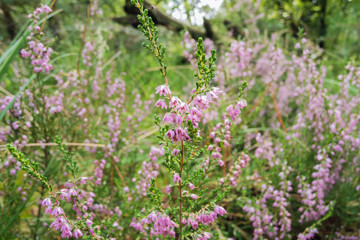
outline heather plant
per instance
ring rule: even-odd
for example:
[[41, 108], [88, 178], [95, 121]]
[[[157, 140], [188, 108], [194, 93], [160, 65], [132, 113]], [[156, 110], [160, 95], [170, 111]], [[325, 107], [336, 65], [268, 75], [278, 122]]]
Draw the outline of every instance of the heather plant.
[[[164, 109], [169, 109], [161, 118], [155, 114], [154, 120], [159, 129], [160, 148], [166, 159], [162, 163], [167, 169], [173, 180], [173, 184], [168, 185], [165, 189], [167, 196], [166, 202], [163, 192], [154, 186], [156, 180], [152, 179], [148, 195], [154, 206], [146, 208], [141, 214], [141, 219], [135, 218], [130, 225], [149, 238], [160, 236], [182, 239], [210, 239], [212, 234], [206, 231], [207, 226], [215, 222], [218, 217], [226, 214], [226, 210], [216, 203], [224, 198], [225, 194], [229, 190], [227, 186], [229, 182], [236, 184], [236, 178], [249, 161], [249, 157], [245, 153], [240, 155], [238, 160], [234, 165], [234, 169], [222, 178], [220, 174], [217, 185], [210, 193], [205, 190], [210, 183], [210, 179], [216, 179], [216, 169], [224, 166], [221, 152], [223, 147], [229, 146], [231, 121], [237, 119], [242, 111], [247, 106], [246, 101], [240, 99], [247, 84], [242, 84], [238, 99], [227, 108], [227, 112], [223, 116], [222, 120], [208, 136], [202, 136], [199, 124], [205, 112], [218, 98], [220, 92], [219, 88], [209, 86], [215, 76], [215, 51], [212, 51], [210, 57], [206, 59], [202, 38], [198, 39], [196, 56], [197, 60], [197, 72], [193, 75], [196, 79], [196, 86], [187, 100], [182, 100], [178, 97], [172, 95], [164, 61], [165, 49], [163, 45], [158, 43], [158, 30], [149, 16], [147, 10], [143, 8], [142, 1], [131, 1], [139, 9], [140, 13], [138, 17], [140, 24], [139, 28], [147, 38], [149, 42], [144, 44], [155, 56], [158, 60], [160, 65], [160, 71], [164, 79], [164, 83], [156, 88], [156, 93], [161, 97], [154, 106]], [[162, 206], [166, 204], [166, 209]]]
[[[162, 28], [156, 26], [142, 0], [131, 0], [138, 13], [139, 29], [145, 39], [140, 39], [149, 54], [139, 48], [132, 57], [125, 48], [114, 50], [110, 42], [114, 40], [113, 30], [108, 25], [99, 1], [89, 1], [86, 17], [79, 29], [78, 44], [68, 45], [55, 38], [46, 30], [49, 19], [62, 10], [53, 11], [54, 1], [41, 5], [30, 14], [23, 30], [0, 59], [0, 75], [12, 82], [1, 84], [0, 113], [1, 126], [0, 179], [0, 237], [6, 239], [28, 238], [41, 239], [66, 238], [91, 239], [359, 239], [359, 170], [359, 111], [360, 68], [355, 60], [349, 62], [336, 80], [331, 79], [331, 66], [326, 66], [318, 56], [323, 52], [301, 33], [285, 44], [280, 32], [269, 36], [260, 32], [264, 19], [259, 6], [248, 1], [240, 1], [233, 6], [230, 13], [246, 12], [245, 19], [237, 16], [245, 30], [243, 35], [238, 35], [235, 28], [228, 35], [214, 41], [208, 38], [193, 39], [190, 32], [183, 32], [183, 43], [164, 41]], [[188, 62], [183, 66], [172, 65], [181, 53]], [[160, 74], [152, 74], [154, 63], [159, 66]], [[15, 92], [15, 86], [22, 86]]]

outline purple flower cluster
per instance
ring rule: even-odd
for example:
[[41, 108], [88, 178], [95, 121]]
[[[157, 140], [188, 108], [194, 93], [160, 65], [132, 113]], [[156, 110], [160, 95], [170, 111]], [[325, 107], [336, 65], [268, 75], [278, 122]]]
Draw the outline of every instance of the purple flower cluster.
[[188, 220], [184, 219], [184, 222], [187, 223], [188, 226], [195, 230], [198, 228], [199, 224], [201, 224], [205, 226], [209, 225], [216, 221], [218, 215], [222, 216], [225, 214], [227, 214], [226, 210], [223, 207], [216, 205], [214, 206], [214, 210], [210, 212], [205, 212], [194, 214], [189, 215]]
[[45, 215], [46, 214], [52, 215], [56, 217], [55, 221], [50, 225], [50, 228], [54, 228], [56, 230], [60, 230], [61, 232], [61, 237], [64, 238], [68, 238], [72, 237], [76, 238], [83, 237], [83, 235], [82, 231], [78, 228], [73, 226], [73, 224], [66, 218], [64, 210], [59, 206], [54, 207], [50, 198], [45, 198], [42, 202], [42, 207], [47, 207], [45, 211]]
[[42, 5], [42, 6], [36, 9], [32, 14], [28, 15], [28, 18], [34, 23], [35, 27], [31, 26], [29, 28], [30, 34], [27, 38], [28, 48], [20, 51], [22, 58], [28, 58], [30, 57], [34, 72], [36, 73], [45, 71], [48, 74], [53, 67], [49, 62], [50, 60], [50, 55], [53, 51], [53, 49], [44, 45], [41, 41], [43, 34], [42, 30], [37, 24], [41, 14], [48, 13], [52, 12], [52, 9], [46, 5]]
[[159, 236], [175, 238], [175, 233], [174, 229], [176, 226], [175, 222], [172, 221], [169, 216], [166, 215], [159, 212], [152, 212], [145, 218], [144, 218], [139, 222], [137, 222], [134, 218], [130, 225], [130, 226], [141, 232], [147, 230], [150, 226], [150, 237], [155, 236]]

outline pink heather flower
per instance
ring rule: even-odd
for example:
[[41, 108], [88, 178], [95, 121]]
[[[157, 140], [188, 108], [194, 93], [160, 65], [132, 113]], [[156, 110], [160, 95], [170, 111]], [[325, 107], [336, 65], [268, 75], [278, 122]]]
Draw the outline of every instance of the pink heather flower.
[[209, 151], [212, 151], [213, 149], [213, 145], [209, 145], [208, 148]]
[[30, 49], [34, 48], [36, 44], [34, 41], [29, 41], [28, 44]]
[[166, 113], [163, 118], [163, 122], [166, 123], [173, 123], [173, 119], [172, 114], [168, 113]]
[[194, 99], [193, 101], [194, 105], [200, 109], [207, 109], [209, 106], [209, 101], [207, 97], [203, 95], [204, 96], [197, 95]]
[[75, 189], [74, 188], [70, 188], [68, 194], [69, 192], [69, 196], [77, 196], [77, 193]]
[[210, 90], [212, 91], [209, 91], [206, 95], [209, 101], [212, 101], [214, 99], [218, 99], [218, 95], [222, 92], [219, 88], [215, 87]]
[[189, 112], [189, 108], [187, 104], [182, 102], [178, 105], [178, 108], [177, 109], [180, 114], [187, 112]]
[[190, 194], [190, 197], [195, 200], [199, 198], [199, 196], [195, 194]]
[[247, 103], [246, 100], [241, 100], [237, 102], [236, 107], [240, 109], [242, 109], [246, 107], [247, 107]]
[[222, 185], [223, 184], [225, 180], [222, 178], [219, 179], [219, 184]]
[[166, 134], [166, 135], [168, 138], [173, 140], [175, 136], [176, 135], [174, 130], [169, 130]]
[[219, 215], [223, 216], [223, 215], [228, 213], [226, 211], [223, 207], [216, 205], [214, 209], [214, 212]]
[[222, 167], [224, 166], [224, 162], [220, 159], [218, 161], [219, 166]]
[[177, 156], [180, 152], [180, 150], [175, 148], [174, 150], [173, 148], [172, 155]]
[[82, 184], [86, 184], [86, 180], [89, 178], [86, 177], [81, 177], [79, 183]]
[[62, 224], [61, 230], [62, 234], [61, 235], [62, 238], [68, 238], [72, 236], [71, 228], [67, 222], [66, 222]]
[[173, 178], [174, 183], [178, 183], [177, 184], [182, 181], [178, 173], [175, 173], [173, 177]]
[[152, 212], [148, 215], [147, 220], [149, 220], [151, 222], [155, 222], [157, 220], [158, 216], [155, 212]]
[[189, 225], [189, 219], [190, 221], [191, 226], [195, 231], [198, 227], [198, 221], [194, 220], [190, 220], [190, 219], [189, 217], [188, 223]]
[[194, 127], [197, 128], [202, 116], [203, 116], [201, 112], [195, 107], [192, 107], [190, 111], [190, 113], [187, 118], [187, 119], [191, 121]]
[[34, 72], [38, 73], [43, 71], [42, 67], [34, 67]]
[[10, 175], [15, 175], [16, 174], [16, 170], [15, 169], [11, 169], [10, 171]]
[[165, 101], [163, 99], [159, 99], [155, 104], [156, 107], [161, 107], [163, 109], [167, 109], [167, 105]]
[[234, 109], [233, 105], [231, 105], [227, 107], [226, 110], [233, 121], [235, 121], [237, 117], [241, 112], [240, 109], [236, 108]]
[[43, 12], [48, 13], [52, 12], [52, 10], [49, 6], [45, 5], [41, 5], [41, 7], [43, 11]]
[[49, 198], [45, 198], [42, 202], [42, 207], [46, 206], [51, 207], [52, 205], [51, 199]]
[[165, 193], [170, 194], [172, 190], [170, 185], [168, 185], [167, 187], [166, 185], [165, 192]]
[[[179, 127], [174, 131], [176, 131], [176, 135], [178, 139], [180, 139], [184, 141], [186, 141], [190, 140], [190, 138], [188, 134], [187, 135], [187, 130], [185, 129], [181, 129], [183, 128]], [[174, 142], [176, 142], [175, 140]]]
[[12, 126], [14, 129], [15, 130], [19, 128], [19, 126], [18, 122], [14, 122], [13, 121]]
[[62, 199], [62, 200], [68, 196], [68, 189], [61, 189], [60, 192], [60, 199]]
[[175, 115], [175, 117], [173, 119], [174, 123], [178, 125], [182, 125], [182, 121], [183, 121], [182, 117], [179, 115]]
[[134, 228], [138, 231], [141, 232], [143, 231], [143, 227], [141, 223], [137, 222], [136, 218], [133, 218], [132, 221], [129, 226]]
[[196, 187], [191, 183], [189, 183], [188, 186], [189, 189], [192, 190]]
[[212, 158], [219, 159], [222, 157], [222, 154], [218, 152], [212, 152], [211, 155]]
[[83, 234], [80, 229], [76, 228], [78, 229], [75, 229], [73, 233], [73, 237], [77, 239], [77, 238], [82, 237], [83, 237]]
[[163, 148], [162, 147], [158, 148], [157, 148], [153, 146], [151, 146], [150, 153], [149, 152], [149, 157], [154, 161], [156, 161], [158, 157], [159, 157], [165, 154], [165, 152]]
[[53, 215], [51, 214], [53, 214], [52, 209], [52, 207], [50, 206], [48, 207], [47, 207], [44, 213], [45, 214]]
[[183, 102], [177, 97], [172, 97], [169, 103], [169, 106], [170, 108], [175, 107], [176, 110], [180, 104], [181, 105]]
[[21, 49], [20, 53], [21, 55], [21, 57], [26, 58], [30, 57], [31, 55], [31, 51], [26, 51], [25, 49]]
[[50, 229], [51, 228], [53, 227], [55, 230], [59, 230], [62, 226], [63, 223], [66, 222], [65, 218], [62, 216], [58, 216], [60, 217], [57, 217], [55, 221], [50, 225]]
[[94, 223], [89, 219], [87, 219], [86, 222], [85, 222], [88, 227], [92, 227], [90, 226]]
[[157, 87], [156, 90], [156, 94], [159, 94], [161, 96], [171, 95], [171, 92], [168, 86], [166, 85], [161, 85]]
[[58, 207], [55, 207], [52, 213], [57, 217], [60, 215], [63, 215], [64, 213], [63, 209], [62, 208], [57, 206]]

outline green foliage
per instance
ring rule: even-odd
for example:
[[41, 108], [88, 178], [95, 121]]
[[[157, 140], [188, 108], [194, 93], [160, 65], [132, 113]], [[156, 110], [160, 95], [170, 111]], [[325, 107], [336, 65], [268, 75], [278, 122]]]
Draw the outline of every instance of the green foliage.
[[167, 70], [167, 68], [163, 60], [166, 52], [165, 48], [162, 44], [158, 44], [158, 37], [159, 39], [158, 29], [155, 25], [152, 19], [148, 15], [148, 10], [143, 8], [143, 0], [131, 0], [131, 1], [134, 5], [140, 12], [141, 13], [138, 15], [138, 19], [140, 23], [138, 27], [141, 32], [143, 32], [144, 36], [147, 37], [147, 38], [150, 43], [144, 43], [143, 46], [145, 47], [153, 53], [158, 60], [160, 65], [161, 66], [160, 71], [164, 78], [166, 78]]
[[13, 147], [9, 144], [7, 144], [7, 148], [11, 154], [15, 159], [21, 163], [21, 168], [26, 171], [29, 172], [27, 173], [42, 182], [46, 187], [49, 191], [52, 191], [52, 187], [50, 183], [48, 182], [47, 177], [40, 173], [39, 165], [38, 163], [34, 161], [30, 161], [30, 159], [25, 157], [23, 153], [19, 151], [14, 147]]
[[161, 191], [157, 188], [155, 186], [155, 180], [156, 179], [152, 178], [150, 184], [150, 186], [148, 190], [148, 196], [151, 202], [159, 209], [161, 208], [161, 206], [163, 195]]
[[[194, 94], [205, 93], [207, 89], [208, 90], [209, 83], [214, 79], [216, 70], [215, 62], [216, 60], [216, 52], [213, 48], [211, 51], [211, 55], [207, 61], [204, 50], [203, 39], [199, 37], [197, 45], [197, 50], [196, 54], [197, 58], [198, 73], [195, 73], [195, 77], [199, 80], [196, 81], [196, 93]], [[208, 66], [207, 64], [208, 61]]]
[[74, 159], [74, 154], [73, 152], [69, 153], [70, 152], [66, 150], [65, 145], [66, 144], [62, 144], [62, 140], [57, 135], [55, 138], [55, 142], [58, 146], [58, 150], [60, 150], [64, 155], [62, 158], [62, 160], [66, 163], [66, 167], [72, 174], [75, 179], [76, 177], [76, 175], [79, 170], [79, 168], [76, 161]]

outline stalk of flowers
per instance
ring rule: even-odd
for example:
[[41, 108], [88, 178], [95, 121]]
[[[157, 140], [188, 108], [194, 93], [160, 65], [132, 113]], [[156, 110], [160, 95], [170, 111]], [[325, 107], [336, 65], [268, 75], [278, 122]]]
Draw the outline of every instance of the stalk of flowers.
[[[149, 156], [151, 160], [152, 161], [143, 161], [142, 164], [142, 169], [138, 171], [139, 178], [137, 179], [135, 188], [141, 198], [142, 197], [147, 196], [150, 186], [151, 179], [156, 179], [156, 178], [159, 174], [159, 165], [157, 162], [159, 157], [163, 156], [165, 153], [164, 149], [161, 147], [157, 148], [157, 147], [152, 146], [150, 150]], [[136, 198], [135, 200], [140, 200]]]
[[226, 176], [219, 179], [219, 186], [221, 186], [225, 184], [226, 183], [230, 183], [233, 187], [237, 186], [237, 181], [243, 169], [249, 164], [250, 160], [250, 158], [248, 154], [242, 153], [240, 157], [235, 161], [234, 165], [230, 167], [229, 171]]
[[[88, 206], [93, 202], [92, 198], [96, 195], [89, 194], [85, 191], [78, 188], [75, 186], [79, 183], [77, 181], [75, 184], [69, 183], [64, 184], [67, 188], [62, 189], [58, 192], [52, 193], [51, 197], [45, 198], [42, 202], [42, 206], [47, 208], [43, 214], [48, 214], [57, 218], [54, 221], [50, 226], [50, 228], [54, 228], [54, 230], [61, 230], [61, 238], [68, 238], [72, 237], [77, 238], [85, 236], [83, 232], [85, 230], [92, 236], [97, 239], [99, 238], [94, 234], [94, 232], [92, 225], [93, 224], [92, 220], [93, 216], [87, 212]], [[66, 199], [67, 202], [73, 202], [73, 210], [75, 210], [78, 220], [76, 221], [70, 219], [66, 217], [65, 212], [60, 205], [60, 199]], [[80, 182], [86, 182], [85, 178], [81, 178]], [[52, 197], [56, 202], [55, 206], [52, 202]], [[81, 202], [80, 199], [85, 199], [85, 202]], [[60, 198], [59, 200], [56, 198]]]
[[242, 209], [247, 213], [254, 228], [254, 239], [260, 239], [265, 236], [271, 239], [284, 239], [291, 237], [291, 214], [289, 210], [290, 203], [289, 202], [290, 196], [289, 192], [293, 191], [291, 181], [287, 180], [287, 177], [290, 173], [292, 169], [285, 162], [282, 166], [282, 171], [279, 175], [280, 181], [280, 189], [278, 190], [272, 185], [262, 184], [261, 189], [263, 197], [254, 201], [250, 200], [248, 202]]
[[[273, 142], [269, 139], [266, 138], [266, 135], [262, 135], [261, 133], [257, 133], [255, 137], [256, 143], [257, 141], [258, 146], [255, 151], [254, 155], [258, 158], [263, 158], [267, 160], [269, 164], [270, 168], [280, 164], [280, 162], [279, 158], [276, 158], [276, 153], [279, 149], [280, 146], [278, 147], [273, 146]], [[268, 132], [265, 134], [269, 134]]]
[[[92, 192], [88, 192], [78, 186], [85, 185], [88, 178], [84, 177], [80, 177], [73, 183], [70, 181], [64, 184], [65, 188], [61, 189], [57, 192], [51, 191], [50, 197], [46, 198], [42, 201], [42, 206], [47, 207], [44, 213], [57, 218], [50, 226], [57, 230], [61, 229], [61, 238], [68, 238], [73, 237], [78, 238], [88, 234], [96, 239], [100, 238], [94, 233], [93, 220], [95, 215], [89, 211], [97, 208], [93, 206], [95, 194]], [[66, 164], [66, 166], [75, 179], [78, 169], [77, 163], [73, 158], [73, 153], [69, 153], [65, 148], [65, 145], [63, 145], [60, 138], [56, 138], [56, 143], [58, 144], [58, 148], [64, 155], [63, 160]], [[72, 208], [75, 212], [77, 217], [76, 221], [66, 217], [65, 212], [60, 205], [62, 199], [73, 204]], [[56, 205], [53, 206], [51, 199], [55, 200]]]
[[308, 240], [313, 239], [318, 232], [318, 228], [322, 222], [326, 220], [331, 216], [334, 209], [334, 204], [335, 204], [332, 200], [327, 207], [330, 210], [320, 219], [319, 219], [310, 226], [306, 228], [303, 232], [298, 234], [297, 237], [298, 240]]
[[247, 86], [244, 81], [240, 89], [240, 93], [238, 99], [235, 104], [230, 105], [226, 108], [227, 114], [223, 116], [223, 123], [218, 123], [212, 130], [209, 134], [209, 138], [213, 140], [213, 144], [209, 145], [208, 150], [211, 154], [211, 158], [216, 159], [220, 167], [223, 167], [225, 163], [222, 158], [221, 150], [222, 152], [221, 144], [224, 148], [226, 147], [230, 147], [231, 134], [230, 129], [232, 124], [231, 120], [236, 123], [240, 123], [241, 119], [239, 116], [242, 110], [247, 106], [247, 102], [244, 100], [240, 100], [241, 96], [243, 93], [246, 86]]
[[266, 235], [271, 238], [272, 238], [276, 235], [278, 228], [273, 225], [274, 223], [271, 221], [274, 217], [272, 213], [268, 211], [266, 204], [260, 202], [260, 200], [256, 200], [256, 201], [249, 200], [245, 206], [244, 205], [243, 209], [247, 214], [249, 218], [252, 223], [252, 226], [254, 229], [253, 235], [254, 239], [259, 239], [263, 238], [264, 235]]
[[333, 160], [329, 158], [329, 157], [324, 149], [318, 151], [316, 158], [320, 163], [314, 166], [315, 171], [312, 173], [313, 181], [309, 184], [304, 185], [303, 180], [305, 180], [305, 177], [302, 178], [298, 192], [301, 194], [304, 207], [299, 208], [299, 212], [302, 212], [299, 222], [317, 220], [324, 215], [329, 209], [329, 207], [325, 205], [325, 196], [335, 183], [334, 175], [331, 175], [332, 167]]
[[[142, 1], [132, 1], [135, 6], [139, 9], [140, 13], [138, 17], [141, 24], [139, 28], [150, 41], [149, 45], [145, 45], [158, 59], [160, 63], [162, 73], [166, 84], [156, 87], [156, 93], [165, 98], [156, 102], [155, 106], [165, 109], [169, 109], [161, 121], [159, 117], [155, 116], [155, 122], [159, 127], [159, 137], [161, 140], [160, 144], [165, 151], [166, 161], [162, 164], [169, 169], [169, 173], [172, 174], [174, 185], [166, 187], [166, 192], [170, 194], [172, 186], [179, 189], [178, 195], [174, 193], [169, 199], [170, 203], [176, 203], [175, 207], [168, 209], [162, 209], [161, 204], [163, 196], [160, 190], [156, 189], [154, 179], [152, 179], [149, 194], [150, 200], [154, 203], [153, 207], [149, 209], [150, 215], [142, 220], [133, 219], [131, 226], [144, 234], [148, 233], [153, 234], [174, 237], [181, 239], [192, 236], [197, 239], [207, 239], [210, 235], [207, 233], [200, 233], [204, 228], [216, 220], [217, 215], [216, 211], [221, 211], [221, 215], [227, 212], [222, 208], [216, 205], [214, 214], [205, 210], [197, 215], [195, 211], [207, 202], [213, 202], [212, 205], [223, 198], [225, 194], [220, 194], [218, 189], [207, 196], [204, 195], [204, 190], [198, 189], [194, 186], [203, 184], [201, 178], [206, 176], [209, 173], [198, 168], [193, 174], [193, 176], [189, 175], [193, 170], [188, 168], [189, 164], [196, 164], [196, 159], [202, 154], [203, 150], [201, 147], [202, 141], [200, 133], [200, 123], [205, 111], [218, 97], [218, 89], [209, 87], [209, 84], [213, 79], [215, 75], [215, 53], [213, 50], [208, 61], [204, 52], [204, 47], [202, 43], [202, 39], [199, 39], [197, 52], [198, 66], [198, 70], [195, 75], [197, 79], [196, 87], [189, 99], [185, 101], [177, 97], [172, 95], [167, 77], [163, 60], [164, 49], [161, 45], [157, 46], [157, 31], [151, 19], [143, 8]], [[178, 214], [178, 219], [174, 219], [174, 224], [170, 224], [165, 226], [173, 226], [174, 229], [161, 228], [155, 230], [158, 225], [151, 226], [155, 220], [149, 220], [152, 216], [165, 217], [165, 219]], [[246, 107], [246, 102], [238, 100], [236, 104], [230, 106], [228, 111], [231, 118], [235, 120], [240, 113], [242, 108]], [[224, 127], [225, 134], [229, 136], [230, 121], [224, 119], [225, 122]], [[186, 216], [189, 216], [189, 223], [192, 227], [186, 227]], [[195, 225], [200, 223], [203, 227], [198, 229]], [[208, 196], [215, 197], [215, 202], [210, 200]], [[184, 189], [187, 185], [190, 191]], [[234, 175], [240, 174], [237, 171]], [[200, 202], [197, 205], [193, 202]]]
[[48, 47], [42, 42], [44, 33], [42, 31], [41, 27], [37, 24], [40, 16], [45, 13], [47, 14], [53, 11], [48, 5], [42, 5], [36, 9], [33, 13], [28, 15], [28, 17], [34, 25], [29, 26], [29, 31], [31, 31], [27, 39], [27, 43], [28, 47], [20, 51], [22, 58], [31, 58], [31, 63], [33, 67], [34, 72], [38, 73], [41, 72], [45, 72], [48, 74], [53, 67], [49, 62], [50, 60], [50, 55], [53, 51], [53, 48]]
[[[8, 142], [12, 142], [16, 147], [20, 149], [25, 146], [28, 140], [27, 133], [27, 129], [31, 127], [31, 124], [29, 120], [28, 113], [23, 110], [22, 103], [24, 100], [24, 95], [19, 95], [21, 96], [17, 97], [13, 105], [7, 112], [5, 116], [5, 121], [7, 125], [6, 127], [0, 129], [0, 140], [4, 143]], [[3, 97], [5, 98], [0, 99], [0, 111], [3, 111], [9, 105], [13, 97], [7, 96]]]

